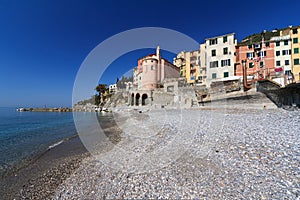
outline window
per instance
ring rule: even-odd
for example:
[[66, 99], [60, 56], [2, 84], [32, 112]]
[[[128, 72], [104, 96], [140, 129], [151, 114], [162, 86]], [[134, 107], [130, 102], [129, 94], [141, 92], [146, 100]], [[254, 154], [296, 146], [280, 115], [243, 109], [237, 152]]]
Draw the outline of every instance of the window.
[[266, 55], [266, 51], [261, 51], [263, 52], [258, 52], [257, 55], [259, 57], [265, 57]]
[[299, 48], [294, 48], [294, 54], [298, 54], [299, 52]]
[[217, 74], [216, 73], [212, 73], [212, 79], [216, 79], [217, 78]]
[[221, 60], [221, 67], [226, 66], [230, 66], [230, 59], [225, 59], [227, 60]]
[[227, 48], [223, 48], [223, 54], [226, 55], [228, 54], [228, 48], [226, 47]]
[[265, 45], [266, 47], [270, 47], [270, 43], [268, 42], [266, 42]]
[[216, 56], [216, 50], [212, 50], [212, 52], [211, 50], [212, 56]]
[[248, 49], [251, 49], [252, 48], [252, 44], [250, 44], [249, 46], [248, 44]]
[[276, 51], [276, 56], [280, 56], [280, 51]]
[[298, 43], [298, 38], [293, 38], [293, 42], [294, 44]]
[[210, 39], [209, 42], [210, 45], [214, 45], [217, 44], [217, 38], [213, 39]]
[[280, 66], [280, 61], [276, 61], [276, 66]]
[[292, 32], [293, 34], [297, 34], [298, 32], [297, 28], [293, 29]]
[[259, 43], [260, 44], [256, 44], [255, 43], [254, 48], [257, 49], [261, 48], [261, 44]]
[[224, 36], [223, 39], [223, 43], [226, 43], [227, 41], [227, 36]]
[[247, 58], [250, 59], [254, 57], [254, 52], [248, 52], [247, 54]]
[[254, 67], [254, 63], [252, 62], [249, 63], [249, 68], [253, 68]]
[[291, 50], [282, 50], [282, 55], [290, 55], [291, 54]]
[[285, 65], [289, 65], [289, 60], [285, 60]]
[[151, 65], [151, 70], [155, 70], [155, 66]]
[[260, 64], [261, 69], [264, 65], [264, 62], [262, 60], [260, 63]]
[[284, 40], [284, 45], [288, 45], [288, 40]]
[[299, 65], [299, 59], [294, 59], [294, 65]]
[[277, 41], [276, 44], [276, 46], [280, 46], [280, 41]]
[[229, 72], [224, 72], [224, 78], [229, 77]]
[[218, 61], [212, 61], [214, 62], [210, 62], [210, 68], [213, 68], [218, 67]]

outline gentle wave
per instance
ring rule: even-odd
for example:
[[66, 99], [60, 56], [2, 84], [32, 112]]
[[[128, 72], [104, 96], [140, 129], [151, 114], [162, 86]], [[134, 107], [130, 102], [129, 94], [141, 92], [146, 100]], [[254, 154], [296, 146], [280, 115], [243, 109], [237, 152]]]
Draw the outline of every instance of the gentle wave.
[[65, 140], [62, 140], [49, 146], [48, 149], [49, 150], [63, 143]]

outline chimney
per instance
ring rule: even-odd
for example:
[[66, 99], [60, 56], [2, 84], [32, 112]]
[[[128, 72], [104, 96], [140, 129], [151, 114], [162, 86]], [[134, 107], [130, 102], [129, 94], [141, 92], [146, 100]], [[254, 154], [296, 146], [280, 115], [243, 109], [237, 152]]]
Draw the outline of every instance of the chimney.
[[157, 46], [156, 53], [157, 58], [159, 59], [160, 57], [160, 48], [161, 47]]

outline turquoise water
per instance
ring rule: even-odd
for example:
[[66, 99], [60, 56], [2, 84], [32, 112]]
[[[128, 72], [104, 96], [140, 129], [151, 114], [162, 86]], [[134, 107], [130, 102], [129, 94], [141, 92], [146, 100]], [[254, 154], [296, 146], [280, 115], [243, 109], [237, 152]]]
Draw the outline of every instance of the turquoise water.
[[19, 163], [25, 162], [26, 160], [35, 156], [42, 152], [46, 151], [50, 147], [64, 139], [71, 137], [77, 134], [73, 120], [73, 115], [69, 112], [17, 112], [15, 108], [0, 108], [0, 175]]

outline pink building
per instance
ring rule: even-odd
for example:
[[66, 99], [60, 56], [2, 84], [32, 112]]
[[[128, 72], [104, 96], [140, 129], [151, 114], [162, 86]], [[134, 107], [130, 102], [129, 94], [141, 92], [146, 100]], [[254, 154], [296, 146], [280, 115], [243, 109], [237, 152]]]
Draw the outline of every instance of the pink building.
[[[240, 43], [236, 47], [236, 57], [235, 72], [235, 76], [243, 77], [243, 66], [245, 69], [248, 83], [254, 82], [261, 79], [272, 78], [275, 74], [274, 60], [275, 58], [274, 51], [275, 43], [269, 39], [276, 33], [266, 33], [267, 37], [262, 38], [262, 35], [257, 34], [251, 37], [251, 36], [245, 39]], [[256, 37], [253, 40], [252, 37]]]
[[156, 88], [161, 88], [163, 85], [163, 81], [167, 78], [180, 78], [180, 69], [168, 61], [162, 58], [160, 52], [159, 45], [156, 50], [156, 54], [151, 54], [144, 57], [138, 59], [138, 66], [134, 70], [134, 74], [133, 83], [134, 89], [130, 93], [128, 100], [128, 105], [135, 106], [139, 106], [150, 105], [153, 100], [152, 94], [152, 90]]
[[138, 65], [135, 71], [135, 80], [134, 85], [137, 85], [138, 90], [152, 90], [161, 86], [163, 81], [167, 78], [176, 78], [180, 77], [180, 69], [168, 61], [162, 58], [161, 58], [159, 45], [156, 50], [156, 54], [151, 54], [142, 58], [141, 57], [138, 61]]

